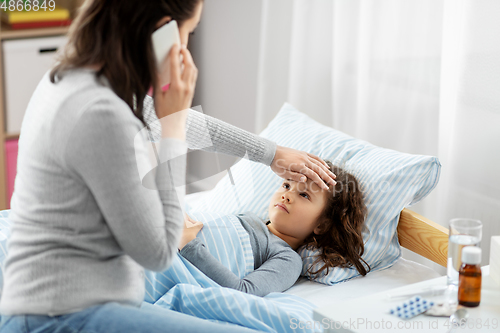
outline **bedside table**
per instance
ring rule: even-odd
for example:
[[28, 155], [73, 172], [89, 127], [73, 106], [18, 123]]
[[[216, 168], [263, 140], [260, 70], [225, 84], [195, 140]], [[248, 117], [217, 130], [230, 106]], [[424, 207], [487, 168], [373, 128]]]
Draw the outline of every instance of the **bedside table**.
[[[415, 292], [433, 286], [446, 286], [446, 276], [437, 278], [390, 290], [320, 308], [314, 309], [314, 323], [308, 324], [323, 328], [325, 332], [447, 332], [451, 327], [448, 317], [434, 317], [421, 314], [411, 319], [401, 319], [389, 313], [389, 310], [407, 299], [388, 300], [387, 294], [394, 295]], [[489, 266], [484, 266], [482, 270], [482, 281], [481, 304], [475, 308], [467, 308], [469, 315], [467, 322], [461, 327], [454, 328], [453, 332], [500, 332], [500, 285], [496, 284], [489, 276]], [[425, 296], [425, 298], [435, 302], [443, 300], [444, 296]]]

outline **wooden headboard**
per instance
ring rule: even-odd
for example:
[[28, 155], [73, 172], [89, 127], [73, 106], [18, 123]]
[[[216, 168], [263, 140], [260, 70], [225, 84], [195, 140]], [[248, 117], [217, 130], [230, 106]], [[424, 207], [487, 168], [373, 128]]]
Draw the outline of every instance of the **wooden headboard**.
[[401, 213], [397, 229], [399, 241], [401, 246], [425, 257], [436, 263], [446, 267], [447, 265], [448, 237], [448, 229], [408, 209], [404, 209]]

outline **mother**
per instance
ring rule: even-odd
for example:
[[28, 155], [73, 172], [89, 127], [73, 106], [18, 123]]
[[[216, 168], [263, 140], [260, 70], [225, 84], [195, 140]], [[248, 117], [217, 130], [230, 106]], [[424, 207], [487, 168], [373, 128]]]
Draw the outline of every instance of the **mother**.
[[[144, 295], [144, 268], [156, 271], [165, 270], [173, 259], [183, 230], [182, 193], [176, 194], [175, 185], [185, 183], [185, 155], [188, 147], [194, 147], [202, 135], [201, 129], [207, 124], [216, 151], [242, 157], [247, 152], [250, 159], [268, 165], [281, 177], [299, 181], [302, 176], [307, 176], [321, 186], [335, 177], [318, 157], [284, 147], [197, 112], [190, 111], [198, 71], [186, 46], [189, 35], [197, 26], [203, 6], [202, 0], [86, 0], [70, 29], [69, 42], [62, 59], [40, 82], [29, 104], [22, 127], [19, 145], [18, 171], [10, 216], [13, 223], [0, 308], [2, 315], [2, 332], [64, 332], [68, 331], [115, 332], [197, 331], [236, 332], [243, 328], [213, 323], [157, 307], [141, 305]], [[137, 167], [150, 164], [147, 149], [147, 139], [138, 134], [145, 125], [143, 101], [150, 86], [154, 87], [154, 109], [161, 122], [161, 144], [158, 156], [162, 162], [156, 169], [153, 190], [144, 187]], [[173, 46], [167, 65], [170, 69], [170, 89], [162, 91], [151, 40], [154, 31], [172, 19], [178, 21], [182, 47]]]

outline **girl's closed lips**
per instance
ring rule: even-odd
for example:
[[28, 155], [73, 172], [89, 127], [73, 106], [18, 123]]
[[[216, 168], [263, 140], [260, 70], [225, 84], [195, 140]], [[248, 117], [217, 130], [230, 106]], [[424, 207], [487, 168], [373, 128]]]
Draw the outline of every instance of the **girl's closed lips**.
[[289, 213], [288, 210], [284, 204], [277, 203], [275, 206], [275, 208], [277, 208], [286, 212], [287, 213]]

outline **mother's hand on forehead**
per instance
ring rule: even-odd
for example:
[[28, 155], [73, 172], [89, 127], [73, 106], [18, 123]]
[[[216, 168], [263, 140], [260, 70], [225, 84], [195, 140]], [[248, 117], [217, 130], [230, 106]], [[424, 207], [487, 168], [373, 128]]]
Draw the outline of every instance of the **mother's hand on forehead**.
[[291, 179], [300, 182], [306, 182], [308, 177], [321, 188], [328, 189], [328, 186], [324, 183], [327, 182], [333, 186], [337, 183], [334, 180], [336, 176], [331, 172], [327, 164], [320, 158], [312, 154], [286, 147], [280, 146], [278, 144], [274, 159], [270, 166], [273, 171], [279, 176], [285, 179]]

